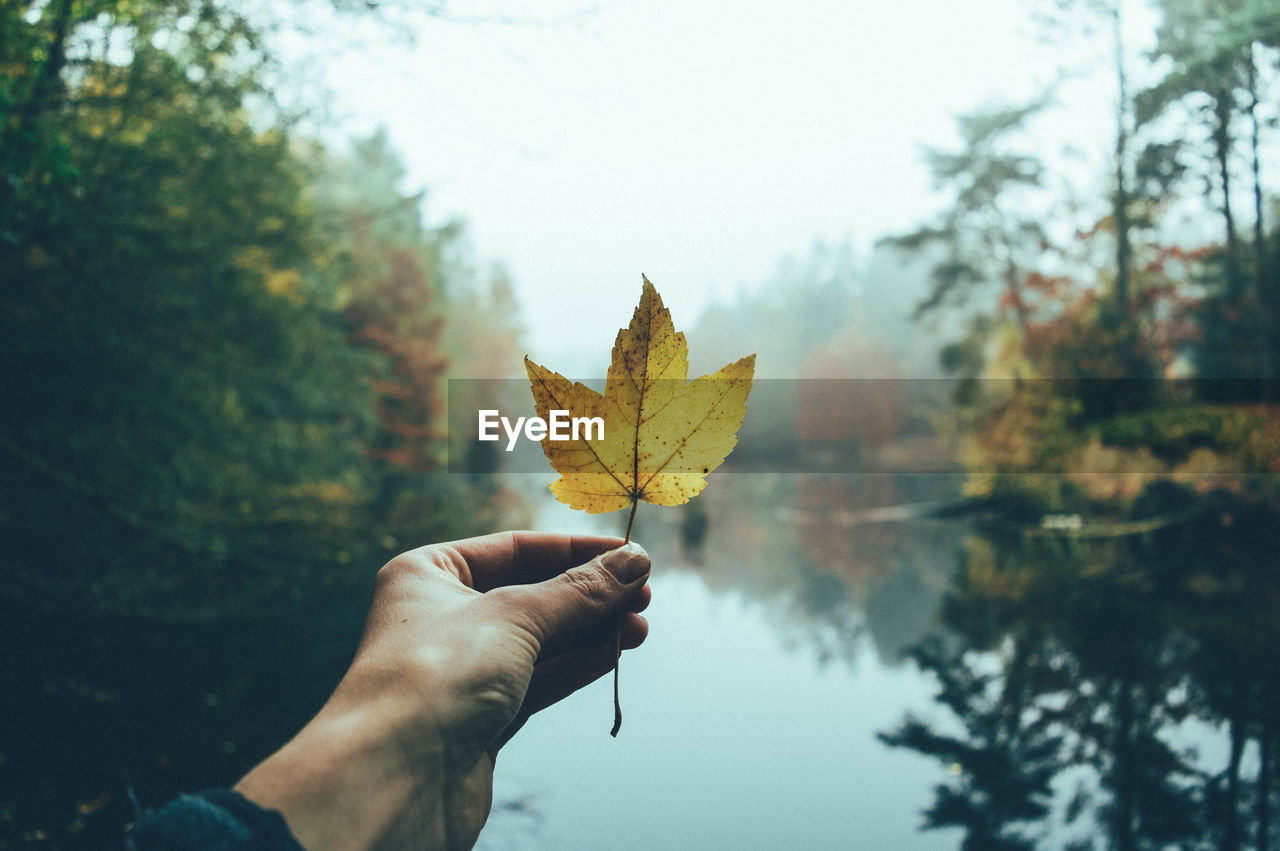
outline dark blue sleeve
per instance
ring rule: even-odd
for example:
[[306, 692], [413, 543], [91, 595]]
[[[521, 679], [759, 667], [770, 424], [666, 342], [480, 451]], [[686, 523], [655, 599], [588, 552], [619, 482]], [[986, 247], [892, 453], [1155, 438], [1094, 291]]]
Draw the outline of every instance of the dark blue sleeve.
[[265, 810], [232, 790], [216, 789], [179, 797], [158, 810], [144, 813], [127, 839], [126, 846], [131, 851], [260, 851], [303, 851], [302, 847], [292, 835], [282, 815], [275, 810]]

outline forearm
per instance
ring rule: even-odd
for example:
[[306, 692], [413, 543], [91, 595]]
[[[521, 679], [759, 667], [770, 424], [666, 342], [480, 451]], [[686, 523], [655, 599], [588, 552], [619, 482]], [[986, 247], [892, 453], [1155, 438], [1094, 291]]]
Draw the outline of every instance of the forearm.
[[[499, 746], [532, 713], [555, 702], [607, 671], [615, 659], [612, 635], [620, 609], [626, 608], [623, 648], [642, 642], [646, 626], [639, 613], [647, 602], [648, 556], [636, 545], [617, 550], [618, 540], [511, 533], [421, 548], [394, 559], [379, 572], [364, 637], [350, 669], [320, 714], [283, 748], [248, 774], [235, 788], [244, 798], [281, 813], [297, 840], [312, 851], [367, 848], [466, 849], [475, 844], [491, 808], [493, 760]], [[610, 631], [597, 642], [592, 628], [604, 624]]]
[[449, 844], [445, 805], [445, 769], [439, 740], [415, 729], [411, 738], [400, 728], [405, 714], [385, 706], [378, 710], [358, 705], [348, 708], [330, 703], [295, 738], [245, 776], [235, 789], [261, 806], [281, 812], [298, 841], [310, 851], [386, 847], [447, 848]]

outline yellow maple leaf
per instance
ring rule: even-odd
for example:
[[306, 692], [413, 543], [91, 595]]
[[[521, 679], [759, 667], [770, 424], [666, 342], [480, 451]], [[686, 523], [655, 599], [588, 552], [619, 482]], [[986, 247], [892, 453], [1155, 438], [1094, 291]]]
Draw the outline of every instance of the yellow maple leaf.
[[[706, 487], [706, 476], [720, 465], [735, 445], [752, 383], [755, 354], [742, 358], [711, 375], [688, 381], [688, 347], [683, 333], [676, 332], [671, 316], [651, 282], [643, 276], [643, 293], [629, 326], [617, 334], [603, 394], [524, 358], [539, 418], [553, 420], [553, 412], [564, 411], [571, 420], [602, 422], [603, 429], [575, 429], [568, 438], [548, 432], [541, 442], [544, 453], [560, 476], [550, 487], [557, 500], [594, 514], [632, 507], [631, 521], [640, 500], [662, 505], [682, 505]], [[617, 736], [622, 721], [616, 660], [620, 657], [621, 617], [616, 638], [614, 677], [614, 723], [610, 735]], [[630, 519], [625, 537], [630, 540]]]
[[706, 475], [718, 467], [735, 446], [753, 376], [755, 355], [747, 356], [710, 375], [688, 381], [688, 347], [683, 333], [676, 332], [670, 314], [651, 282], [643, 276], [643, 292], [629, 327], [618, 330], [603, 394], [524, 358], [538, 415], [549, 420], [552, 411], [567, 411], [573, 417], [603, 419], [603, 433], [584, 428], [570, 440], [553, 440], [550, 434], [542, 440], [543, 451], [560, 477], [550, 487], [557, 500], [590, 513], [609, 512], [636, 505], [641, 500], [661, 505], [682, 505], [706, 487]]

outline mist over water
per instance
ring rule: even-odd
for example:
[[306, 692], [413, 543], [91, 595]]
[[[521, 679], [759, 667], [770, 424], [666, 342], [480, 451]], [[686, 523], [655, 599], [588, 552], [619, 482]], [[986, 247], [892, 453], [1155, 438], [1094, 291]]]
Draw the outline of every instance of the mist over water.
[[[775, 497], [797, 486], [778, 476], [722, 476], [703, 496], [708, 514], [642, 505], [634, 534], [653, 556], [651, 634], [643, 647], [623, 655], [621, 673], [624, 725], [617, 739], [610, 739], [611, 685], [607, 676], [536, 719], [500, 756], [495, 810], [481, 840], [481, 848], [690, 847], [701, 844], [766, 847], [840, 848], [857, 835], [876, 847], [953, 848], [953, 835], [916, 836], [915, 825], [929, 788], [944, 772], [924, 759], [892, 751], [874, 738], [911, 706], [927, 703], [932, 685], [903, 660], [902, 649], [931, 628], [945, 577], [921, 576], [910, 552], [901, 552], [887, 571], [864, 571], [848, 562], [815, 568], [812, 558], [833, 541], [815, 541], [806, 554], [794, 533], [821, 518], [776, 520], [784, 501]], [[538, 516], [538, 529], [616, 533], [616, 517], [591, 517], [549, 502]], [[943, 548], [955, 529], [928, 528], [921, 549]]]

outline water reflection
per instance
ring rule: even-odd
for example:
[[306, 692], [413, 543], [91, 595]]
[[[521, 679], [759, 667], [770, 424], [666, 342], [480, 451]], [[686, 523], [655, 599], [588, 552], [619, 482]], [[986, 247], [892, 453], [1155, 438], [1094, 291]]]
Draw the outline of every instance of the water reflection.
[[1280, 526], [1274, 512], [1222, 491], [1198, 500], [1170, 485], [1151, 489], [1132, 511], [1157, 523], [1085, 524], [1059, 530], [990, 523], [966, 541], [956, 577], [941, 610], [947, 634], [928, 638], [913, 650], [914, 659], [938, 680], [937, 702], [951, 717], [934, 723], [912, 712], [882, 740], [938, 759], [952, 771], [925, 814], [926, 827], [962, 827], [967, 848], [1024, 849], [1053, 834], [1057, 846], [1073, 848], [1273, 848], [1279, 677], [1274, 654], [1280, 628], [1280, 575], [1276, 570]]
[[1276, 848], [1277, 742], [1280, 737], [1280, 668], [1274, 661], [1280, 633], [1280, 519], [1273, 510], [1226, 489], [1207, 494], [1165, 482], [1149, 486], [1124, 515], [1107, 519], [1047, 516], [1010, 504], [969, 520], [931, 518], [928, 508], [958, 493], [957, 480], [946, 476], [860, 475], [782, 477], [728, 474], [688, 508], [643, 512], [640, 535], [661, 569], [678, 565], [718, 592], [732, 591], [757, 602], [774, 632], [822, 663], [854, 664], [869, 646], [882, 666], [909, 663], [936, 686], [934, 701], [917, 703], [875, 735], [885, 746], [931, 758], [945, 773], [922, 812], [923, 830], [959, 829], [961, 847], [975, 849]]
[[[618, 739], [609, 738], [611, 683], [603, 679], [536, 718], [500, 755], [499, 772], [513, 781], [516, 796], [548, 790], [536, 800], [545, 820], [535, 835], [523, 816], [495, 811], [480, 847], [508, 848], [506, 836], [521, 831], [525, 848], [845, 848], [852, 847], [945, 849], [955, 847], [955, 834], [917, 835], [916, 815], [942, 771], [917, 755], [896, 753], [875, 739], [875, 731], [891, 726], [906, 708], [928, 702], [930, 686], [911, 665], [882, 666], [865, 631], [853, 647], [854, 662], [819, 664], [811, 637], [821, 629], [799, 630], [800, 609], [786, 585], [770, 583], [742, 562], [743, 586], [724, 580], [733, 571], [712, 566], [717, 515], [710, 516], [706, 570], [679, 562], [677, 546], [658, 525], [679, 520], [656, 508], [637, 519], [641, 540], [654, 552], [653, 603], [646, 613], [654, 627], [644, 647], [623, 657], [621, 685], [625, 722]], [[822, 638], [835, 643], [834, 629]]]
[[960, 521], [929, 518], [923, 509], [958, 493], [959, 479], [948, 475], [878, 474], [789, 476], [733, 473], [723, 475], [698, 499], [676, 509], [642, 509], [636, 536], [650, 548], [660, 566], [672, 564], [697, 573], [711, 589], [737, 591], [763, 604], [768, 616], [790, 644], [811, 648], [821, 662], [852, 661], [867, 635], [880, 660], [893, 666], [902, 662], [908, 649], [932, 630], [965, 527]]
[[[1148, 489], [1127, 514], [1104, 522], [1020, 513], [1011, 503], [979, 518], [940, 518], [932, 507], [959, 494], [959, 478], [940, 475], [767, 476], [725, 472], [697, 500], [676, 510], [642, 505], [635, 528], [655, 559], [654, 631], [644, 649], [625, 660], [622, 685], [628, 721], [619, 740], [609, 738], [610, 684], [603, 680], [536, 720], [502, 755], [494, 811], [482, 847], [600, 848], [624, 835], [634, 847], [688, 847], [690, 843], [846, 848], [851, 837], [867, 837], [866, 848], [1276, 848], [1277, 739], [1280, 523], [1272, 511], [1227, 491], [1203, 494], [1168, 485]], [[325, 698], [357, 635], [364, 600], [351, 600], [338, 623], [280, 624], [166, 633], [153, 641], [169, 654], [99, 628], [92, 641], [54, 641], [69, 625], [6, 613], [1, 631], [15, 647], [39, 645], [0, 704], [11, 707], [30, 743], [6, 742], [0, 780], [25, 814], [55, 781], [68, 790], [41, 824], [81, 818], [81, 845], [91, 848], [129, 818], [127, 786], [157, 801], [181, 788], [225, 782], [278, 742]], [[593, 518], [554, 504], [536, 525], [559, 530], [618, 531], [621, 515]], [[281, 707], [279, 669], [295, 670], [296, 706]], [[155, 658], [203, 663], [156, 674]], [[59, 648], [76, 664], [51, 665], [48, 648]], [[633, 819], [638, 794], [655, 818]], [[598, 816], [581, 814], [586, 798], [598, 803]], [[32, 831], [15, 821], [0, 836]], [[245, 647], [276, 647], [269, 658]], [[86, 658], [86, 642], [105, 649]], [[67, 782], [73, 764], [84, 777]]]

